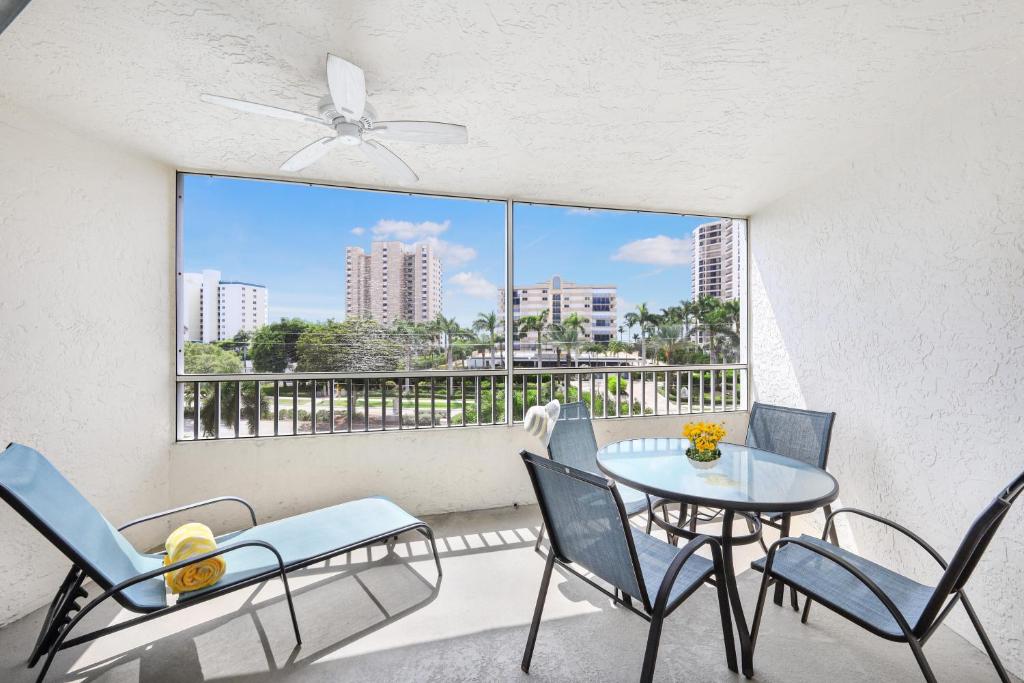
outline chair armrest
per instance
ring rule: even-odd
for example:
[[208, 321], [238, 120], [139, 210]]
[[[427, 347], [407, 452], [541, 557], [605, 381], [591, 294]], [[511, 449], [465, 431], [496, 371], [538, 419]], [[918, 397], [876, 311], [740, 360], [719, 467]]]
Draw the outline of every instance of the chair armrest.
[[[190, 557], [186, 559], [148, 571], [125, 580], [107, 590], [105, 595], [111, 595], [131, 586], [193, 564], [246, 547], [262, 547], [273, 553], [277, 559], [278, 571], [283, 578], [286, 572], [283, 558], [274, 546], [267, 542], [258, 540], [252, 540], [221, 546], [210, 552]], [[252, 578], [247, 576], [246, 580]]]
[[945, 570], [948, 564], [941, 555], [929, 544], [916, 534], [905, 527], [893, 521], [872, 513], [856, 508], [848, 507], [833, 511], [827, 518], [822, 540], [825, 540], [834, 523], [834, 518], [841, 513], [849, 513], [867, 518], [887, 526], [899, 532], [914, 541], [928, 553]]
[[875, 596], [886, 608], [905, 634], [913, 634], [912, 630], [902, 614], [892, 601], [871, 579], [855, 566], [844, 558], [829, 550], [806, 542], [798, 538], [788, 537], [778, 540], [770, 547], [765, 566], [764, 575], [766, 580], [770, 574], [775, 555], [779, 547], [788, 544], [796, 545], [827, 559], [840, 567], [852, 575], [861, 583], [871, 591]]
[[721, 569], [720, 542], [715, 538], [705, 535], [699, 535], [681, 548], [667, 569], [659, 588], [653, 607], [664, 611], [673, 586], [686, 561], [702, 546], [710, 544], [712, 548], [713, 561], [715, 566], [716, 572]]
[[122, 531], [133, 526], [165, 517], [177, 513], [209, 505], [216, 503], [229, 501], [239, 503], [248, 509], [252, 522], [253, 527], [257, 525], [256, 514], [253, 508], [248, 502], [241, 498], [232, 496], [224, 496], [211, 499], [188, 504], [172, 509], [138, 518], [123, 525], [118, 527], [118, 531]]

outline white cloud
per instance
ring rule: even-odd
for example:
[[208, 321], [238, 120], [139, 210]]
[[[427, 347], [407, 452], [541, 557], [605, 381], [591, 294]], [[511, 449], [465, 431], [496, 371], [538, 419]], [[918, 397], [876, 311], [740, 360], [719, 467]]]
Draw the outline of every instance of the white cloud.
[[366, 231], [367, 230], [363, 227], [356, 227], [351, 230], [351, 234], [359, 236], [363, 235]]
[[475, 259], [478, 254], [474, 248], [464, 245], [448, 242], [435, 238], [431, 238], [423, 240], [432, 246], [435, 253], [438, 257], [446, 266], [455, 267], [461, 266]]
[[689, 238], [673, 238], [663, 235], [637, 240], [620, 246], [611, 257], [612, 260], [663, 266], [682, 266], [691, 264], [692, 254], [692, 246]]
[[373, 236], [379, 238], [388, 238], [401, 241], [421, 241], [428, 238], [435, 238], [449, 229], [450, 223], [449, 219], [439, 223], [432, 221], [415, 222], [386, 219], [380, 219], [371, 229]]
[[493, 301], [497, 299], [498, 291], [498, 287], [485, 278], [483, 275], [473, 272], [458, 272], [449, 279], [449, 283], [458, 289], [461, 293], [471, 297], [486, 299]]

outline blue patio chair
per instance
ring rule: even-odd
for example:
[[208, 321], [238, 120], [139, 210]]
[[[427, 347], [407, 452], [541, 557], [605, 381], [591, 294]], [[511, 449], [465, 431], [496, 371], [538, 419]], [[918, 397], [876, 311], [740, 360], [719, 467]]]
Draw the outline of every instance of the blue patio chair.
[[[599, 449], [586, 402], [579, 401], [562, 404], [547, 447], [549, 457], [553, 460], [598, 476], [603, 476], [597, 465], [596, 455]], [[663, 515], [667, 515], [665, 508], [667, 501], [658, 498], [652, 499], [646, 494], [626, 486], [620, 486], [619, 490], [627, 515], [631, 517], [647, 512], [646, 532], [650, 534], [653, 523], [651, 516], [656, 508], [661, 508]], [[535, 545], [535, 550], [539, 549], [546, 529], [542, 526]]]
[[[253, 508], [241, 498], [221, 497], [150, 515], [115, 528], [37, 451], [14, 442], [0, 453], [0, 497], [64, 554], [73, 565], [51, 603], [27, 665], [32, 668], [45, 653], [46, 659], [36, 679], [42, 682], [57, 652], [175, 611], [201, 603], [228, 592], [279, 577], [283, 584], [296, 641], [302, 644], [287, 577], [288, 572], [379, 542], [390, 542], [401, 533], [416, 530], [430, 541], [440, 582], [441, 567], [431, 528], [383, 497], [366, 498], [259, 525]], [[253, 527], [219, 537], [217, 550], [164, 567], [162, 553], [139, 553], [120, 532], [130, 527], [202, 506], [229, 501], [243, 505], [249, 511]], [[227, 554], [228, 572], [210, 588], [180, 594], [175, 602], [169, 605], [162, 574], [207, 558]], [[69, 639], [70, 633], [89, 612], [109, 598], [140, 616]], [[93, 580], [103, 592], [83, 606], [78, 602], [89, 594], [81, 587], [86, 578]]]
[[[825, 470], [827, 466], [832, 430], [836, 414], [832, 412], [822, 412], [771, 405], [755, 402], [751, 408], [745, 445], [780, 454]], [[812, 513], [813, 509], [798, 513], [764, 512], [759, 515], [762, 524], [779, 530], [780, 538], [790, 536], [791, 516]], [[783, 587], [780, 583], [776, 588], [774, 596], [775, 604], [781, 605], [783, 601]], [[796, 591], [791, 591], [791, 603], [794, 610], [799, 609]], [[753, 567], [759, 571], [763, 570], [764, 557], [753, 562]], [[839, 545], [834, 527], [829, 530], [832, 544]], [[832, 512], [831, 505], [825, 505], [823, 509], [826, 519]], [[762, 537], [760, 542], [766, 553], [768, 549]]]
[[[717, 591], [728, 668], [735, 672], [737, 667], [721, 549], [717, 540], [700, 535], [680, 549], [630, 526], [622, 499], [614, 481], [523, 451], [521, 455], [529, 473], [549, 535], [551, 544], [521, 666], [524, 673], [529, 671], [551, 575], [555, 563], [650, 622], [641, 678], [642, 682], [652, 681], [664, 619], [704, 583], [713, 581]], [[608, 583], [617, 591], [615, 595], [578, 571], [577, 566]], [[693, 553], [703, 546], [708, 546], [712, 556], [711, 561]], [[633, 607], [632, 600], [639, 601], [643, 609]]]
[[[821, 540], [804, 535], [799, 538], [782, 538], [771, 546], [766, 561], [751, 633], [752, 646], [756, 644], [767, 588], [771, 579], [790, 585], [807, 596], [801, 620], [806, 624], [812, 601], [818, 602], [882, 638], [909, 644], [926, 681], [936, 681], [922, 648], [958, 601], [962, 603], [1001, 681], [1009, 683], [1010, 679], [965, 592], [965, 585], [1012, 505], [1024, 489], [1023, 471], [976, 517], [948, 564], [933, 547], [908, 529], [888, 519], [854, 508], [839, 509], [828, 516]], [[825, 541], [839, 514], [854, 514], [888, 526], [911, 539], [929, 554], [944, 571], [935, 587], [926, 586]]]

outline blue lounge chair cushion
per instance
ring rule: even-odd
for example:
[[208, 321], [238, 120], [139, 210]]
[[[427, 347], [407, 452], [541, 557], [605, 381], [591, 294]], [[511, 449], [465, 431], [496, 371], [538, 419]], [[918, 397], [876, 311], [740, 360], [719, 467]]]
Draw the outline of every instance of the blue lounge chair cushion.
[[[798, 590], [830, 603], [843, 615], [880, 635], [899, 639], [903, 637], [903, 632], [886, 607], [863, 583], [835, 562], [797, 545], [789, 544], [780, 547], [776, 553], [771, 574], [795, 586]], [[915, 626], [935, 588], [919, 583], [821, 539], [802, 535], [801, 540], [819, 547], [844, 559], [861, 571], [893, 602], [911, 628]], [[751, 564], [756, 569], [763, 572], [767, 558], [762, 558]]]
[[[365, 545], [369, 539], [386, 539], [423, 523], [386, 498], [372, 497], [352, 501], [271, 522], [217, 537], [218, 546], [247, 541], [258, 540], [269, 543], [277, 549], [288, 569], [308, 563], [310, 559], [351, 546]], [[181, 594], [178, 600], [189, 600], [224, 585], [238, 583], [256, 576], [278, 571], [277, 559], [268, 550], [258, 547], [247, 547], [226, 554], [227, 572], [217, 584], [208, 588]]]

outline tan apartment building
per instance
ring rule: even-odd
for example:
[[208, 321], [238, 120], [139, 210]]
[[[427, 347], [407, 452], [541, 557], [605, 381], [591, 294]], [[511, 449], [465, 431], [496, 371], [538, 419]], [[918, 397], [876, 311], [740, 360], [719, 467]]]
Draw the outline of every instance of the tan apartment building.
[[[540, 314], [547, 310], [549, 323], [560, 323], [573, 312], [586, 320], [582, 341], [607, 342], [615, 339], [616, 327], [617, 285], [580, 284], [564, 280], [556, 274], [549, 281], [525, 286], [515, 285], [513, 292], [513, 324], [517, 323], [522, 317]], [[503, 288], [499, 292], [499, 310], [502, 317], [505, 313], [505, 296]]]
[[429, 243], [418, 243], [410, 246], [398, 241], [373, 241], [370, 253], [359, 247], [346, 247], [346, 318], [360, 317], [372, 319], [383, 324], [389, 324], [399, 320], [415, 322], [427, 322], [434, 319], [442, 310], [442, 265]]
[[693, 229], [692, 299], [696, 300], [701, 296], [713, 296], [724, 300], [739, 299], [742, 293], [743, 274], [742, 257], [745, 222], [728, 219], [721, 219], [702, 224]]

